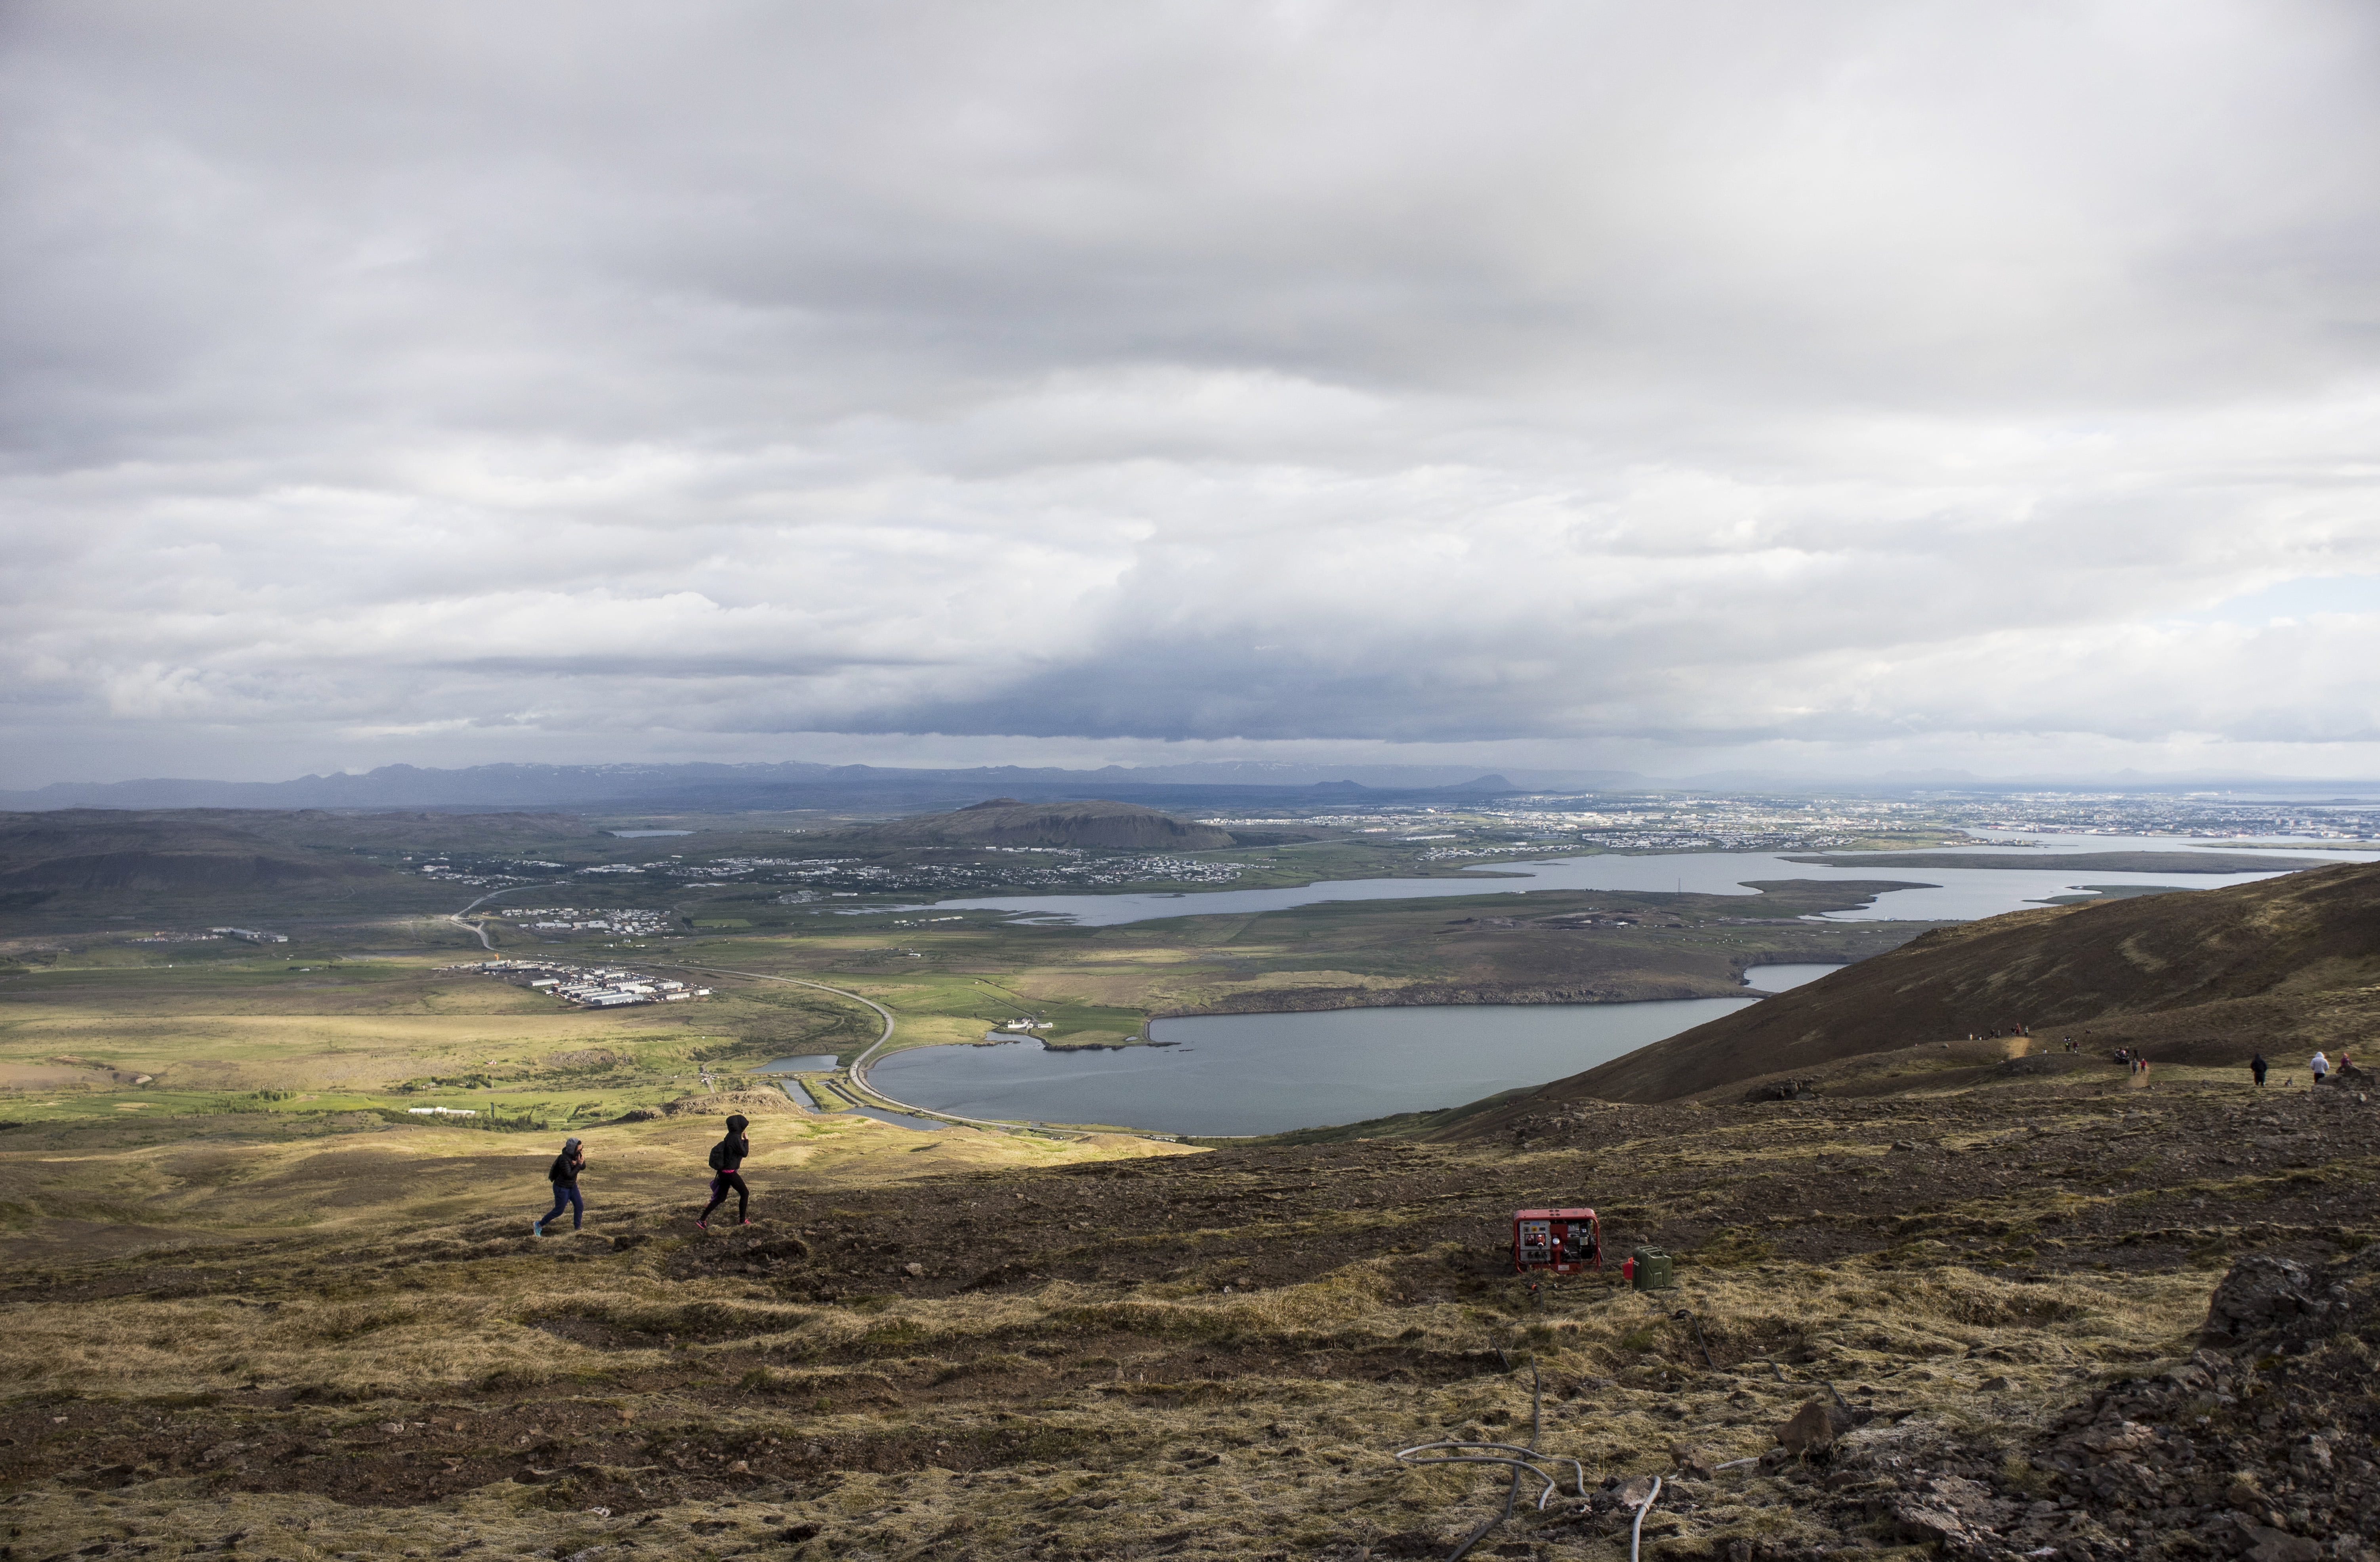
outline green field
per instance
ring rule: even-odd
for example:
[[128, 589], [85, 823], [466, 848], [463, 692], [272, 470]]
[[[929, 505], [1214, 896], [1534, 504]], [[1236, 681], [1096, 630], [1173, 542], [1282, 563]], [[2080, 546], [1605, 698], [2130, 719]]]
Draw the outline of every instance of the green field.
[[[1439, 1002], [1609, 1001], [1733, 995], [1749, 962], [1858, 958], [1905, 940], [1912, 926], [1803, 923], [1792, 918], [1862, 902], [1879, 885], [1770, 885], [1760, 897], [1557, 892], [1328, 903], [1262, 914], [1199, 915], [1197, 888], [1185, 885], [1181, 917], [1102, 929], [1029, 923], [990, 913], [925, 913], [863, 894], [834, 917], [781, 901], [780, 885], [698, 888], [686, 882], [749, 858], [910, 869], [922, 857], [868, 848], [862, 820], [673, 820], [697, 835], [623, 841], [598, 822], [561, 815], [387, 816], [111, 816], [91, 825], [116, 848], [152, 851], [164, 889], [59, 889], [47, 909], [13, 902], [14, 935], [0, 940], [0, 1117], [18, 1184], [7, 1228], [36, 1245], [136, 1239], [130, 1234], [211, 1221], [227, 1231], [258, 1217], [213, 1171], [189, 1184], [216, 1190], [197, 1203], [152, 1193], [104, 1218], [59, 1195], [48, 1138], [121, 1170], [204, 1142], [238, 1164], [362, 1137], [416, 1160], [511, 1165], [567, 1132], [634, 1148], [695, 1134], [685, 1103], [718, 1091], [759, 1090], [850, 1178], [912, 1176], [955, 1154], [988, 1164], [1169, 1148], [1143, 1138], [1083, 1141], [971, 1130], [928, 1139], [845, 1110], [805, 1114], [754, 1068], [790, 1055], [832, 1055], [839, 1072], [820, 1082], [833, 1104], [873, 1099], [841, 1072], [880, 1039], [879, 1015], [830, 987], [883, 1005], [895, 1019], [891, 1048], [978, 1043], [1019, 1019], [1052, 1048], [1131, 1045], [1159, 1015]], [[1477, 873], [1478, 860], [1423, 862], [1426, 847], [1328, 829], [1194, 856], [1244, 863], [1236, 887], [1392, 873]], [[620, 963], [710, 988], [699, 1001], [588, 1011], [475, 970], [494, 956]], [[642, 907], [666, 915], [650, 934], [539, 931], [505, 906]], [[298, 876], [297, 891], [204, 887], [245, 853], [268, 857]], [[1090, 874], [1178, 857], [983, 851], [970, 860], [1072, 863]], [[507, 863], [565, 876], [501, 889], [423, 876], [422, 865], [485, 877]], [[191, 936], [222, 922], [287, 934], [277, 946]], [[1489, 823], [1445, 818], [1461, 839], [1487, 838]], [[635, 873], [578, 873], [625, 861]], [[452, 915], [485, 898], [468, 927]]]

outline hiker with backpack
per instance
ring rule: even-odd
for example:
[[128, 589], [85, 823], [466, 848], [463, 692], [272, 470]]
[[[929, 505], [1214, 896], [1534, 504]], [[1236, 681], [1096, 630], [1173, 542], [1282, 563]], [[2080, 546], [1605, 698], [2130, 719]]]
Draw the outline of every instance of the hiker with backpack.
[[749, 1190], [740, 1174], [740, 1165], [751, 1151], [746, 1132], [749, 1121], [740, 1114], [726, 1118], [726, 1134], [710, 1152], [709, 1164], [713, 1173], [710, 1201], [697, 1220], [698, 1228], [707, 1230], [710, 1215], [722, 1204], [731, 1190], [738, 1201], [737, 1220], [740, 1225], [749, 1225], [748, 1209]]
[[549, 1168], [548, 1177], [553, 1190], [554, 1203], [546, 1215], [532, 1222], [532, 1235], [541, 1237], [543, 1225], [558, 1218], [566, 1204], [571, 1208], [574, 1230], [581, 1229], [585, 1206], [577, 1184], [577, 1177], [587, 1165], [581, 1141], [577, 1137], [569, 1137]]

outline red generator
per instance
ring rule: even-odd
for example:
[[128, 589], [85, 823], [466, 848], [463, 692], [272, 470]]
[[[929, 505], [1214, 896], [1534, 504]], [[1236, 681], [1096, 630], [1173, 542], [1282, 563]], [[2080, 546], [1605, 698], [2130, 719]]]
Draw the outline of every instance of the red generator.
[[1600, 1224], [1593, 1208], [1517, 1210], [1514, 1216], [1512, 1253], [1515, 1273], [1549, 1270], [1560, 1274], [1601, 1268]]

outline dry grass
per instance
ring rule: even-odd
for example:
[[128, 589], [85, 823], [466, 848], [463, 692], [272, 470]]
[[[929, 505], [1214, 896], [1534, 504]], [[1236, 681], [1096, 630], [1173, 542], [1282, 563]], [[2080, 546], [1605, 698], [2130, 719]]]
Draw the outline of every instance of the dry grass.
[[[479, 1540], [497, 1556], [608, 1545], [651, 1555], [1022, 1558], [1352, 1556], [1373, 1539], [1451, 1540], [1501, 1502], [1502, 1470], [1402, 1467], [1394, 1449], [1446, 1437], [1528, 1440], [1533, 1366], [1544, 1386], [1542, 1448], [1585, 1461], [1592, 1479], [1675, 1470], [1681, 1445], [1715, 1462], [1761, 1455], [1797, 1407], [1833, 1389], [1881, 1413], [1850, 1438], [1902, 1450], [2021, 1448], [2094, 1385], [2187, 1351], [2214, 1279], [2197, 1264], [2203, 1167], [2175, 1165], [2145, 1225], [2179, 1256], [2108, 1270], [2125, 1234], [2082, 1227], [2151, 1193], [2126, 1166], [2201, 1141], [2196, 1129], [2042, 1097], [2021, 1121], [1900, 1102], [1840, 1112], [1607, 1112], [1578, 1132], [1592, 1148], [1356, 1146], [1099, 1164], [1171, 1150], [771, 1117], [753, 1169], [765, 1222], [753, 1241], [687, 1239], [713, 1119], [665, 1119], [590, 1132], [594, 1235], [532, 1241], [524, 1228], [547, 1145], [448, 1129], [369, 1131], [306, 1143], [0, 1155], [0, 1175], [54, 1226], [140, 1212], [214, 1226], [233, 1294], [181, 1295], [152, 1274], [139, 1294], [11, 1292], [0, 1373], [24, 1388], [0, 1406], [1, 1455], [69, 1476], [19, 1483], [9, 1510], [30, 1556], [124, 1538], [286, 1556], [432, 1554]], [[1596, 1276], [1528, 1290], [1483, 1268], [1481, 1213], [1562, 1185], [1593, 1187], [1616, 1228], [1694, 1221], [1673, 1292], [1633, 1293]], [[1805, 1488], [1767, 1467], [1672, 1481], [1649, 1555], [1685, 1562], [1744, 1540], [1783, 1549], [1844, 1545]], [[1614, 1541], [1578, 1517], [1499, 1534], [1543, 1557], [1610, 1559]], [[2104, 1153], [2087, 1180], [1987, 1184], [2022, 1153], [2038, 1171]], [[1968, 1160], [1915, 1182], [1891, 1142], [1906, 1132]], [[2022, 1277], [1994, 1275], [2011, 1241], [2073, 1244]], [[907, 1279], [902, 1263], [939, 1222], [966, 1246]], [[1836, 1179], [1779, 1207], [1759, 1190], [1820, 1175]], [[2313, 1206], [2290, 1214], [2258, 1196], [2254, 1218], [2306, 1229]]]
[[[519, 1229], [549, 1205], [544, 1173], [564, 1135], [492, 1134], [458, 1128], [393, 1126], [367, 1118], [336, 1134], [260, 1142], [244, 1118], [185, 1118], [155, 1143], [122, 1144], [85, 1129], [58, 1143], [0, 1141], [0, 1256], [20, 1265], [177, 1249], [297, 1229], [383, 1230], [391, 1225], [516, 1210]], [[756, 1122], [748, 1177], [762, 1212], [787, 1213], [826, 1188], [901, 1182], [969, 1169], [1059, 1166], [1081, 1162], [1202, 1152], [1121, 1135], [1072, 1141], [970, 1129], [921, 1133], [862, 1117], [800, 1113], [787, 1111]], [[694, 1115], [576, 1129], [590, 1162], [584, 1188], [592, 1210], [663, 1205], [705, 1198], [708, 1150], [719, 1134], [717, 1117]]]
[[[1881, 1273], [1856, 1264], [1691, 1273], [1677, 1292], [1655, 1296], [1576, 1285], [1518, 1316], [1456, 1303], [1401, 1305], [1389, 1299], [1398, 1268], [1434, 1262], [1430, 1253], [1366, 1260], [1273, 1290], [1156, 1299], [1057, 1282], [1026, 1293], [905, 1300], [868, 1307], [786, 1305], [730, 1279], [667, 1280], [663, 1241], [565, 1270], [465, 1226], [406, 1234], [423, 1257], [395, 1269], [297, 1264], [275, 1275], [269, 1298], [15, 1302], [0, 1348], [0, 1374], [39, 1391], [158, 1405], [254, 1378], [339, 1409], [316, 1418], [321, 1435], [454, 1422], [453, 1446], [526, 1437], [489, 1395], [528, 1396], [534, 1422], [589, 1416], [636, 1431], [636, 1450], [558, 1451], [552, 1460], [660, 1471], [678, 1443], [980, 1446], [1025, 1429], [1057, 1457], [767, 1483], [741, 1503], [697, 1500], [611, 1518], [557, 1510], [553, 1487], [502, 1482], [407, 1510], [342, 1506], [315, 1494], [218, 1492], [200, 1475], [152, 1482], [140, 1501], [93, 1509], [87, 1499], [36, 1488], [17, 1497], [10, 1519], [45, 1549], [111, 1531], [194, 1542], [244, 1531], [243, 1554], [389, 1556], [480, 1540], [501, 1551], [582, 1546], [628, 1536], [668, 1556], [710, 1555], [775, 1515], [880, 1556], [965, 1535], [979, 1556], [1026, 1555], [1048, 1533], [1076, 1556], [1128, 1556], [1163, 1533], [1195, 1556], [1327, 1547], [1366, 1533], [1452, 1530], [1501, 1496], [1496, 1470], [1411, 1470], [1387, 1458], [1395, 1446], [1447, 1436], [1527, 1437], [1532, 1362], [1548, 1387], [1543, 1446], [1602, 1474], [1670, 1470], [1670, 1447], [1689, 1441], [1723, 1458], [1757, 1455], [1818, 1377], [1916, 1417], [1865, 1438], [2004, 1431], [2033, 1422], [2097, 1373], [2175, 1348], [2205, 1306], [2200, 1277], [2106, 1277], [2016, 1286], [1955, 1268]], [[1793, 1522], [1772, 1483], [1736, 1472], [1693, 1487], [1694, 1545], [1734, 1535], [1792, 1538]], [[1475, 1354], [1496, 1348], [1511, 1361], [1445, 1382], [1383, 1380], [1361, 1370], [1368, 1352]], [[554, 1336], [542, 1323], [582, 1319], [643, 1340], [600, 1345]], [[704, 1380], [737, 1386], [726, 1399], [688, 1390]], [[1597, 1556], [1596, 1545], [1555, 1544], [1548, 1556]], [[1984, 1397], [1986, 1376], [2014, 1386]]]

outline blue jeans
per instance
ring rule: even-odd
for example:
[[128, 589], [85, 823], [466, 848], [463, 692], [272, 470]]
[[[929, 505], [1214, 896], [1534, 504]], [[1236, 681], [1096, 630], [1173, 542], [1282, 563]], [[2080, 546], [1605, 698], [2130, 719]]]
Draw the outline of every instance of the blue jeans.
[[584, 1205], [580, 1191], [576, 1185], [556, 1182], [554, 1186], [554, 1205], [547, 1215], [541, 1218], [540, 1225], [553, 1221], [560, 1215], [566, 1202], [572, 1211], [574, 1230], [582, 1227]]

